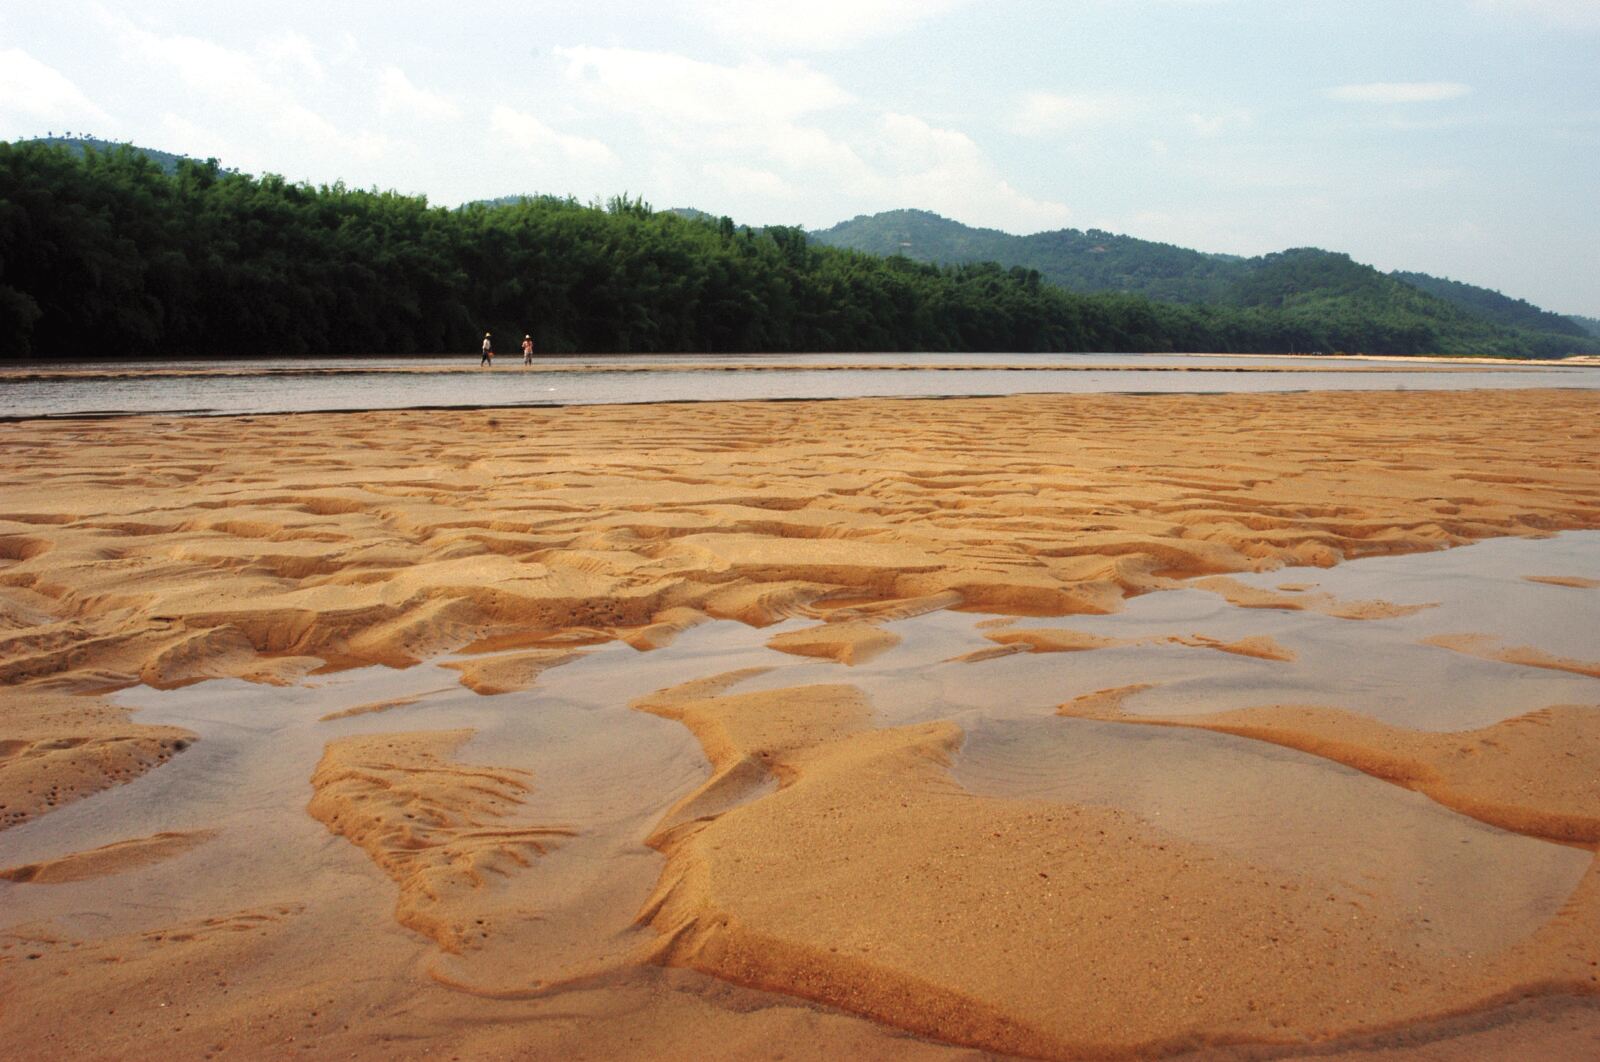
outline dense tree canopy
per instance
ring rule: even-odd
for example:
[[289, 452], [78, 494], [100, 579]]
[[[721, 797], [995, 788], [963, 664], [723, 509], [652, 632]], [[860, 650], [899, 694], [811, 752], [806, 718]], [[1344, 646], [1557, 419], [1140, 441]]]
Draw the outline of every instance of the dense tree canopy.
[[1009, 351], [1092, 350], [1336, 351], [1550, 354], [1522, 333], [1502, 328], [1453, 335], [1446, 323], [1386, 322], [1337, 302], [1304, 304], [1274, 288], [1269, 278], [1249, 306], [1179, 306], [1121, 294], [1077, 295], [1045, 283], [1035, 270], [976, 262], [946, 267], [819, 246], [797, 228], [740, 228], [727, 219], [654, 212], [640, 200], [623, 197], [593, 207], [549, 196], [446, 211], [418, 197], [258, 178], [183, 159], [170, 174], [135, 149], [71, 152], [57, 145], [0, 144], [0, 350], [7, 356], [119, 355], [212, 356], [473, 351], [483, 331], [493, 331], [509, 350], [526, 330], [546, 352], [977, 350]]

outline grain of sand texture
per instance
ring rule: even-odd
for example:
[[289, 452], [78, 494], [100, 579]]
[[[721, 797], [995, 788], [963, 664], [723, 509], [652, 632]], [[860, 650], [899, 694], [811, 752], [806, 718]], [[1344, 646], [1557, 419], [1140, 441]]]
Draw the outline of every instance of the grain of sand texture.
[[[1580, 1058], [1600, 1029], [1600, 873], [1591, 868], [1530, 934], [1489, 954], [1461, 950], [1382, 895], [1332, 898], [1314, 879], [1185, 839], [1128, 810], [969, 794], [948, 771], [964, 732], [951, 720], [884, 727], [850, 675], [900, 651], [892, 622], [940, 609], [1025, 617], [1113, 613], [1131, 596], [1197, 585], [1242, 608], [1309, 610], [1358, 621], [1402, 618], [1415, 608], [1251, 588], [1228, 576], [1600, 526], [1600, 395], [1550, 390], [1204, 396], [1050, 396], [0, 423], [0, 888], [93, 901], [159, 872], [186, 881], [185, 917], [0, 920], [0, 1040], [29, 1058], [479, 1054], [506, 1057], [971, 1057], [971, 1050], [1048, 1057], [1427, 1050], [1442, 1059], [1519, 1041]], [[83, 797], [114, 822], [123, 795], [205, 753], [190, 729], [136, 722], [108, 697], [136, 684], [166, 690], [224, 677], [292, 687], [356, 666], [404, 667], [447, 654], [477, 704], [537, 714], [541, 686], [612, 642], [648, 660], [719, 620], [762, 626], [801, 619], [770, 642], [802, 667], [840, 667], [835, 682], [740, 692], [756, 674], [715, 665], [633, 703], [693, 735], [707, 763], [703, 782], [660, 807], [636, 809], [651, 825], [612, 844], [600, 823], [545, 814], [554, 783], [456, 723], [430, 725], [418, 697], [371, 695], [318, 715], [329, 737], [282, 804], [301, 819], [313, 873], [219, 863], [205, 827], [135, 832], [42, 858], [6, 859], [7, 833], [37, 839]], [[1595, 704], [1562, 705], [1472, 734], [1421, 735], [1343, 713], [1328, 703], [1181, 720], [1345, 764], [1498, 828], [1594, 852]], [[595, 854], [627, 849], [627, 885], [596, 901], [589, 938], [549, 912]], [[989, 627], [985, 668], [1005, 668], [1009, 652], [1109, 648], [1068, 632]], [[488, 966], [541, 933], [575, 940], [543, 976]], [[1182, 629], [1168, 639], [1293, 668], [1294, 652], [1267, 636], [1227, 643]], [[1069, 713], [1142, 726], [1120, 708], [1128, 689], [1076, 703]], [[1476, 639], [1450, 648], [1550, 668], [1549, 655]], [[1583, 573], [1561, 573], [1560, 594], [1587, 594]]]

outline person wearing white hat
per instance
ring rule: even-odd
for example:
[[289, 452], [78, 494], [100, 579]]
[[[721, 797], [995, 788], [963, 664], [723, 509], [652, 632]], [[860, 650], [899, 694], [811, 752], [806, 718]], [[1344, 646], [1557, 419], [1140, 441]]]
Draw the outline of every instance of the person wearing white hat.
[[524, 365], [531, 365], [534, 346], [531, 335], [525, 334], [521, 346]]
[[488, 365], [492, 367], [493, 352], [490, 333], [486, 332], [482, 342], [482, 355], [479, 366]]

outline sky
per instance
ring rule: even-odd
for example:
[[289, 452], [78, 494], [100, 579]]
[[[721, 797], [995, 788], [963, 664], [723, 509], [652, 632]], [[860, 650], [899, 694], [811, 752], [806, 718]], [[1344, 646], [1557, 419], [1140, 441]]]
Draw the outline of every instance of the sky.
[[1299, 246], [1324, 246], [1381, 268], [1422, 271], [1490, 287], [1557, 311], [1600, 316], [1600, 0], [586, 0], [582, 2], [295, 0], [243, 5], [205, 0], [55, 0], [0, 8], [0, 140], [77, 132], [219, 161], [244, 172], [421, 194], [440, 205], [520, 193], [570, 194], [585, 201], [629, 192], [660, 208], [692, 206], [747, 223], [825, 227], [860, 214], [913, 206], [1018, 235], [1056, 228], [1096, 228], [1210, 251], [1252, 255]]

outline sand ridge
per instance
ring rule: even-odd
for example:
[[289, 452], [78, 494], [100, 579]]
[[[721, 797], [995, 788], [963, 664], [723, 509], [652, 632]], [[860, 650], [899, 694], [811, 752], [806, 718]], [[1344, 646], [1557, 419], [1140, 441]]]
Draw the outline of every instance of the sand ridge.
[[127, 713], [89, 697], [73, 696], [47, 690], [14, 687], [0, 692], [0, 791], [0, 830], [23, 822], [68, 803], [132, 779], [184, 751], [196, 737], [191, 731], [176, 727], [129, 723]]
[[1546, 576], [1524, 576], [1527, 581], [1549, 585], [1559, 586], [1576, 589], [1593, 589], [1600, 588], [1600, 580], [1578, 576]]
[[441, 666], [461, 672], [463, 685], [482, 695], [491, 695], [529, 689], [542, 672], [582, 657], [584, 653], [564, 650], [535, 649], [526, 651], [447, 662]]
[[873, 624], [861, 621], [841, 621], [778, 634], [767, 642], [768, 647], [797, 655], [828, 658], [849, 665], [865, 662], [898, 644], [901, 636]]
[[[985, 637], [1006, 651], [1051, 652], [1079, 652], [1103, 649], [1171, 644], [1211, 650], [1258, 659], [1285, 662], [1295, 660], [1296, 654], [1267, 635], [1252, 636], [1229, 641], [1201, 634], [1171, 635], [1140, 638], [1113, 638], [1073, 629], [1031, 627], [985, 631]], [[965, 657], [974, 663], [994, 658], [1004, 653], [981, 650]]]
[[396, 918], [402, 924], [428, 936], [447, 952], [467, 951], [492, 931], [488, 910], [492, 905], [490, 879], [513, 876], [573, 831], [559, 826], [524, 826], [502, 822], [532, 786], [517, 770], [464, 766], [445, 758], [471, 734], [464, 731], [436, 731], [352, 737], [331, 741], [311, 780], [314, 793], [307, 813], [364, 850], [400, 887]]
[[114, 874], [178, 855], [202, 844], [216, 835], [214, 830], [194, 830], [190, 831], [165, 831], [146, 837], [129, 839], [54, 859], [0, 870], [0, 880], [33, 884], [53, 884], [78, 881]]
[[1521, 666], [1541, 668], [1600, 678], [1600, 661], [1586, 661], [1553, 655], [1532, 646], [1506, 646], [1498, 644], [1495, 638], [1475, 634], [1442, 634], [1423, 639], [1425, 644], [1477, 657]]

